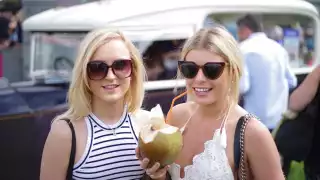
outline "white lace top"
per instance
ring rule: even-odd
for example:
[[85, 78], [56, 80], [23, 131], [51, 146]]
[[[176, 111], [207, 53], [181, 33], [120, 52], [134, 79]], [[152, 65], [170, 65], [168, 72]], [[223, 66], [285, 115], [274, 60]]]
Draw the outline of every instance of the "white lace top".
[[[170, 166], [169, 172], [171, 176], [172, 180], [234, 180], [232, 169], [229, 164], [229, 162], [226, 153], [227, 141], [227, 137], [225, 127], [225, 120], [228, 118], [225, 118], [222, 123], [219, 129], [216, 130], [212, 139], [205, 142], [204, 149], [202, 153], [198, 154], [193, 157], [193, 164], [189, 165], [184, 168], [185, 175], [183, 179], [180, 176], [180, 168], [181, 168], [178, 164], [174, 163]], [[181, 130], [183, 131], [185, 126]]]

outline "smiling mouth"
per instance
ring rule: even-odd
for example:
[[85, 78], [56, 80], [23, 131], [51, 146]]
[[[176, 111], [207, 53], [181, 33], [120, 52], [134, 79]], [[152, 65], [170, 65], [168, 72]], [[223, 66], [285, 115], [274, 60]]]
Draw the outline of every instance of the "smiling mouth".
[[106, 85], [101, 87], [105, 89], [107, 90], [111, 90], [116, 88], [120, 86], [118, 85], [113, 84], [111, 85]]
[[212, 90], [212, 88], [193, 88], [195, 92], [203, 93], [204, 92], [208, 92]]

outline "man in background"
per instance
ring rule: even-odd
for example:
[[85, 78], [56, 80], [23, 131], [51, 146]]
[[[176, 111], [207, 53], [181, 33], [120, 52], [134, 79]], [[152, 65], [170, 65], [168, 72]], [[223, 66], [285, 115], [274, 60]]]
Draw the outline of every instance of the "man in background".
[[238, 33], [238, 37], [240, 41], [240, 48], [243, 54], [244, 60], [244, 72], [240, 84], [240, 92], [243, 97], [244, 103], [244, 107], [247, 111], [256, 115], [269, 129], [271, 132], [276, 126], [281, 118], [281, 114], [287, 109], [289, 92], [289, 88], [294, 88], [297, 84], [297, 80], [295, 75], [291, 70], [289, 66], [289, 57], [287, 51], [277, 42], [267, 37], [265, 33], [262, 30], [262, 26], [259, 21], [255, 19], [252, 15], [247, 15], [237, 20]]

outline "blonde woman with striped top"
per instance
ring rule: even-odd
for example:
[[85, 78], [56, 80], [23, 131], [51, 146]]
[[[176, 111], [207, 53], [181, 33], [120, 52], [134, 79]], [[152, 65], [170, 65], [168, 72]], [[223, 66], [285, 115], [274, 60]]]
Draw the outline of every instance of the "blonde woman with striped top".
[[[122, 33], [100, 29], [89, 33], [84, 39], [80, 47], [73, 71], [73, 75], [68, 94], [68, 101], [69, 109], [63, 114], [55, 118], [45, 144], [42, 158], [40, 180], [60, 180], [71, 179], [82, 180], [89, 179], [93, 180], [130, 179], [139, 179], [144, 175], [144, 170], [140, 167], [140, 163], [135, 154], [135, 149], [137, 146], [137, 137], [141, 121], [145, 120], [149, 112], [140, 110], [144, 94], [143, 84], [145, 75], [145, 70], [138, 52], [134, 46]], [[74, 139], [76, 144], [72, 144]], [[141, 119], [137, 116], [143, 116]], [[76, 145], [75, 149], [71, 148]], [[75, 155], [73, 160], [72, 155]]]

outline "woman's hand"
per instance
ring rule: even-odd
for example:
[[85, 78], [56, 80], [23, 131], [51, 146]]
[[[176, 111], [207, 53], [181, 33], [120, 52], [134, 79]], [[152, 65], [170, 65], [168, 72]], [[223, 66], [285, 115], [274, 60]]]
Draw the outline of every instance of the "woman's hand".
[[160, 168], [160, 163], [156, 162], [151, 168], [148, 168], [150, 162], [148, 158], [144, 158], [142, 157], [140, 152], [139, 148], [140, 147], [136, 148], [136, 155], [141, 162], [141, 167], [146, 170], [147, 175], [151, 178], [153, 179], [164, 180], [166, 179], [166, 174], [169, 167], [170, 166], [165, 166], [164, 168]]

